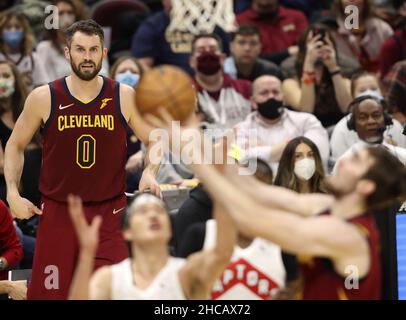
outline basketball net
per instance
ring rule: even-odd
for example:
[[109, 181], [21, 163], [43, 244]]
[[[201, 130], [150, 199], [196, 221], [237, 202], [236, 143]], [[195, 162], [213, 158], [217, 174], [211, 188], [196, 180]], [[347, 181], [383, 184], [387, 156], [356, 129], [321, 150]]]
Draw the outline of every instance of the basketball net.
[[166, 31], [188, 31], [191, 33], [196, 35], [204, 32], [207, 33], [212, 33], [217, 25], [227, 32], [234, 31], [236, 27], [235, 20], [235, 16], [233, 10], [233, 0], [172, 0], [171, 22]]

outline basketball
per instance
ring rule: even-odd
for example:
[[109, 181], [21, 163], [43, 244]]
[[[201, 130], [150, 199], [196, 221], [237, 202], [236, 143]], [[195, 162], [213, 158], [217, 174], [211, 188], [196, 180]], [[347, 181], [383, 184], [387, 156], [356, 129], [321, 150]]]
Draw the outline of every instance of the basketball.
[[162, 65], [149, 70], [142, 76], [136, 91], [136, 105], [141, 115], [149, 113], [157, 115], [157, 110], [161, 107], [166, 108], [171, 114], [175, 120], [184, 121], [194, 112], [196, 103], [196, 92], [193, 86], [191, 77], [179, 68], [167, 65]]

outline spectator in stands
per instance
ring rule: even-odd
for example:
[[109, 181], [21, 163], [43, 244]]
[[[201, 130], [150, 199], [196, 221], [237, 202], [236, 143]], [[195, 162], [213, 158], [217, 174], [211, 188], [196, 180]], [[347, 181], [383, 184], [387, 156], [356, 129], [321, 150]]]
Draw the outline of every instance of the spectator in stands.
[[[253, 95], [251, 99], [252, 105], [255, 111], [248, 116], [246, 120], [238, 124], [235, 128], [237, 139], [237, 143], [245, 152], [247, 158], [257, 157], [271, 164], [272, 169], [276, 171], [277, 166], [283, 151], [289, 140], [299, 136], [304, 136], [312, 140], [319, 148], [325, 166], [327, 163], [329, 152], [329, 144], [327, 131], [322, 126], [319, 120], [313, 115], [308, 113], [293, 111], [284, 107], [285, 96], [282, 92], [280, 80], [273, 76], [262, 76], [255, 80], [253, 84]], [[256, 130], [256, 136], [252, 137], [253, 130]], [[251, 139], [256, 139], [256, 145]]]
[[16, 66], [12, 63], [7, 61], [0, 61], [0, 142], [1, 146], [0, 159], [0, 197], [4, 202], [6, 199], [6, 186], [3, 171], [3, 163], [4, 165], [3, 153], [7, 142], [10, 136], [15, 123], [23, 109], [24, 103], [27, 96], [27, 90], [22, 77]]
[[35, 39], [29, 24], [25, 16], [15, 11], [11, 10], [0, 13], [0, 60], [6, 60], [16, 64], [23, 77], [25, 83], [28, 89], [31, 90], [35, 87], [45, 84], [50, 81], [43, 63], [44, 60], [34, 51], [35, 43]]
[[406, 166], [406, 149], [394, 146], [384, 141], [383, 133], [387, 126], [392, 125], [392, 118], [385, 111], [385, 101], [373, 95], [362, 95], [352, 101], [350, 107], [352, 111], [350, 119], [348, 121], [348, 128], [355, 131], [359, 137], [360, 141], [351, 146], [337, 161], [333, 170], [334, 174], [343, 159], [349, 157], [357, 151], [368, 146], [375, 146], [384, 147], [401, 161]]
[[114, 79], [120, 83], [126, 84], [136, 89], [139, 81], [141, 77], [144, 72], [144, 70], [139, 60], [131, 56], [125, 56], [118, 58], [113, 65], [110, 70], [110, 78]]
[[319, 150], [315, 143], [306, 137], [298, 137], [291, 140], [286, 146], [281, 157], [277, 175], [275, 179], [274, 185], [281, 186], [300, 193], [328, 193], [323, 181], [325, 174]]
[[[360, 141], [356, 132], [348, 129], [347, 124], [348, 120], [351, 116], [351, 113], [339, 120], [332, 133], [330, 143], [332, 154], [332, 162], [334, 162], [354, 144]], [[361, 71], [353, 76], [351, 80], [351, 93], [354, 98], [367, 94], [375, 95], [377, 98], [383, 99], [382, 95], [381, 84], [376, 74], [370, 73], [365, 71]], [[393, 125], [387, 127], [386, 131], [384, 133], [384, 138], [386, 142], [395, 145], [405, 148], [406, 146], [406, 137], [402, 133], [403, 127], [397, 120], [393, 119]]]
[[[48, 29], [45, 38], [47, 39], [40, 42], [37, 47], [37, 53], [46, 63], [48, 75], [51, 81], [70, 75], [71, 68], [69, 60], [65, 57], [64, 48], [66, 45], [66, 30], [70, 25], [79, 20], [84, 20], [88, 18], [85, 7], [81, 1], [77, 0], [54, 0], [53, 3], [58, 9], [59, 21], [59, 29]], [[107, 76], [108, 74], [108, 63], [107, 59], [103, 59], [102, 69], [100, 73]]]
[[406, 26], [395, 32], [393, 36], [389, 37], [385, 42], [382, 47], [380, 55], [380, 74], [382, 79], [387, 75], [394, 64], [405, 59], [406, 59]]
[[230, 128], [240, 121], [244, 120], [251, 110], [249, 99], [251, 95], [251, 86], [250, 81], [234, 79], [222, 71], [225, 58], [221, 40], [216, 34], [202, 34], [195, 37], [192, 43], [192, 53], [190, 59], [190, 64], [195, 72], [194, 82], [198, 93], [198, 97], [199, 113], [202, 120], [210, 124], [215, 128], [221, 129]]
[[[16, 66], [12, 63], [7, 61], [0, 61], [0, 155], [0, 199], [6, 202], [6, 185], [3, 170], [3, 165], [4, 161], [3, 154], [5, 147], [14, 127], [15, 123], [23, 108], [27, 94], [27, 90], [22, 77]], [[40, 194], [38, 188], [41, 157], [40, 139], [37, 133], [25, 151], [25, 160], [24, 164], [21, 184], [22, 196], [28, 199], [36, 205], [40, 206]], [[35, 235], [35, 232], [38, 219], [34, 218], [28, 221], [19, 220], [19, 226], [26, 234]], [[31, 250], [32, 246], [28, 244], [26, 249], [28, 253]], [[30, 243], [30, 239], [27, 239], [27, 243]], [[25, 260], [29, 261], [29, 257]]]
[[[351, 78], [353, 74], [359, 71], [361, 67], [358, 61], [336, 50], [337, 60], [338, 65], [341, 70], [341, 74], [346, 78]], [[296, 75], [296, 64], [299, 57], [296, 55], [287, 58], [282, 62], [280, 66], [283, 74], [285, 78], [294, 78]], [[335, 18], [326, 18], [323, 23], [319, 22], [312, 24], [312, 27], [317, 27], [327, 31], [322, 31], [329, 34], [330, 39], [333, 38], [331, 34], [335, 32], [336, 29], [334, 25], [336, 21], [330, 20]]]
[[295, 10], [286, 8], [280, 5], [278, 0], [253, 0], [250, 8], [241, 13], [236, 17], [238, 24], [254, 24], [261, 30], [262, 54], [263, 57], [278, 64], [288, 57], [297, 54], [298, 49], [296, 45], [300, 35], [307, 26], [307, 20], [305, 16], [302, 12]]
[[23, 253], [22, 246], [20, 241], [17, 235], [14, 224], [11, 214], [6, 206], [3, 201], [0, 201], [0, 280], [7, 280], [8, 277], [7, 272], [15, 266], [21, 261]]
[[[354, 59], [359, 61], [363, 69], [368, 71], [375, 72], [379, 71], [379, 57], [381, 49], [385, 41], [393, 34], [393, 30], [388, 23], [374, 16], [374, 5], [373, 0], [361, 0], [357, 1], [349, 0], [334, 0], [334, 12], [337, 16], [337, 22], [339, 26], [338, 30], [334, 35], [337, 51], [344, 53]], [[358, 28], [355, 27], [350, 29], [347, 28], [345, 22], [347, 15], [344, 9], [350, 5], [358, 7], [359, 17], [358, 21], [359, 23]]]
[[[325, 174], [319, 151], [316, 145], [309, 139], [305, 137], [297, 137], [288, 143], [282, 155], [275, 180], [274, 185], [282, 187], [301, 193], [328, 193], [324, 181]], [[286, 287], [283, 291], [279, 293], [284, 299], [295, 297], [299, 288], [299, 266], [297, 261], [297, 257], [293, 255], [285, 254], [284, 258], [290, 269], [290, 277]]]
[[277, 65], [269, 61], [259, 58], [261, 50], [261, 35], [259, 29], [254, 25], [241, 25], [231, 36], [230, 48], [232, 55], [225, 60], [224, 67], [224, 71], [235, 78], [243, 79], [253, 81], [260, 76], [265, 75], [273, 75], [283, 80], [282, 72]]
[[[168, 64], [174, 65], [180, 67], [190, 74], [194, 74], [189, 64], [189, 59], [192, 49], [193, 34], [187, 31], [182, 31], [176, 30], [172, 32], [165, 32], [170, 23], [170, 13], [172, 6], [172, 0], [162, 0], [163, 10], [154, 14], [145, 20], [139, 27], [134, 35], [131, 48], [132, 54], [141, 61], [144, 67], [148, 68], [155, 65]], [[225, 47], [226, 54], [228, 52], [228, 36], [221, 28], [217, 27], [212, 31], [220, 36]]]
[[[127, 161], [126, 165], [127, 177], [127, 191], [132, 192], [138, 188], [139, 181], [141, 177], [143, 165], [143, 153], [141, 149], [141, 144], [129, 126], [126, 126], [127, 134]], [[121, 83], [128, 85], [136, 89], [136, 88], [141, 77], [144, 72], [142, 65], [137, 59], [131, 56], [122, 56], [114, 63], [110, 70], [110, 77]]]
[[406, 90], [406, 61], [400, 61], [394, 65], [392, 69], [386, 77], [385, 80], [385, 86], [387, 90], [386, 94], [388, 102], [388, 109], [389, 113], [393, 115], [393, 117], [403, 124], [406, 124], [406, 106], [405, 102]]
[[327, 128], [336, 124], [343, 116], [347, 109], [348, 105], [351, 100], [350, 85], [350, 80], [343, 77], [337, 61], [337, 51], [334, 43], [327, 28], [320, 24], [315, 24], [303, 33], [299, 42], [299, 54], [296, 63], [296, 77], [284, 80], [283, 88], [286, 104], [299, 111], [313, 113], [321, 122], [323, 126]]

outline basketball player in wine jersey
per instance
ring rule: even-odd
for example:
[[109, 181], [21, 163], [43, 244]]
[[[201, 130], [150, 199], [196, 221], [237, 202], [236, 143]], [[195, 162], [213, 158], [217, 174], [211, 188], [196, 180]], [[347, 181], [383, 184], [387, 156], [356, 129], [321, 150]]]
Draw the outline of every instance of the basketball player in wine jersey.
[[[374, 221], [371, 211], [387, 204], [396, 199], [403, 201], [406, 197], [406, 167], [383, 147], [370, 147], [358, 151], [340, 163], [336, 175], [328, 178], [326, 182], [332, 195], [312, 194], [301, 194], [279, 187], [265, 185], [248, 176], [238, 175], [227, 170], [224, 175], [209, 164], [195, 162], [190, 166], [199, 177], [214, 201], [218, 201], [237, 223], [239, 230], [249, 237], [260, 237], [279, 245], [284, 251], [299, 255], [304, 282], [301, 293], [302, 299], [381, 299], [381, 265], [379, 247], [379, 233]], [[145, 120], [157, 127], [171, 130], [172, 117], [166, 110], [160, 109], [160, 117], [146, 115]], [[189, 123], [189, 127], [197, 128], [196, 124]], [[201, 150], [201, 146], [196, 144], [196, 151]], [[193, 156], [200, 157], [199, 152], [195, 152]]]
[[236, 240], [236, 228], [231, 218], [225, 214], [219, 204], [214, 202], [214, 214], [217, 224], [217, 239], [211, 249], [194, 253], [186, 259], [174, 258], [169, 255], [168, 244], [171, 237], [171, 229], [169, 215], [162, 200], [150, 194], [142, 194], [136, 198], [129, 208], [124, 219], [123, 230], [124, 236], [131, 246], [132, 257], [114, 265], [102, 267], [92, 275], [92, 266], [97, 246], [98, 230], [101, 222], [98, 216], [89, 226], [84, 216], [80, 198], [75, 196], [69, 196], [69, 211], [79, 239], [80, 247], [80, 255], [78, 265], [74, 275], [69, 299], [159, 300], [208, 299], [214, 282], [220, 275], [229, 263]]
[[[68, 194], [74, 192], [83, 199], [87, 220], [97, 215], [103, 216], [99, 249], [96, 256], [95, 267], [116, 263], [128, 257], [128, 251], [120, 229], [120, 223], [126, 203], [125, 190], [126, 130], [124, 126], [127, 122], [140, 139], [148, 146], [149, 128], [143, 123], [135, 107], [135, 93], [130, 87], [98, 75], [107, 52], [104, 46], [104, 36], [102, 28], [92, 20], [75, 22], [67, 31], [67, 46], [64, 54], [70, 61], [72, 69], [71, 75], [35, 89], [27, 98], [23, 111], [16, 124], [5, 151], [5, 174], [7, 185], [7, 199], [14, 216], [20, 219], [28, 219], [35, 214], [40, 214], [40, 219], [31, 281], [28, 290], [28, 299], [66, 299], [78, 253], [78, 246], [66, 204]], [[21, 197], [18, 188], [24, 161], [24, 149], [38, 129], [42, 130], [43, 142], [42, 164], [39, 189], [42, 195], [41, 209], [36, 207], [29, 201]], [[149, 163], [144, 171], [139, 189], [149, 188], [154, 192], [159, 193], [159, 188], [155, 179], [155, 174], [158, 168]]]

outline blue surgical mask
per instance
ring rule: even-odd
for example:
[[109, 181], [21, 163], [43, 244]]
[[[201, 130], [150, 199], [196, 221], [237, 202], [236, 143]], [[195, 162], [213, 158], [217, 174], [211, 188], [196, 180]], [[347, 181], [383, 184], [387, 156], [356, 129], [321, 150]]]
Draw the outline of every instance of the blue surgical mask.
[[125, 71], [127, 72], [119, 73], [115, 76], [115, 80], [119, 82], [119, 83], [123, 83], [128, 85], [134, 88], [134, 90], [137, 86], [141, 75], [133, 73], [130, 71]]
[[24, 32], [22, 31], [3, 31], [2, 36], [4, 43], [10, 47], [14, 48], [18, 47], [21, 43], [24, 37]]

